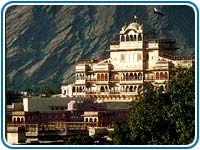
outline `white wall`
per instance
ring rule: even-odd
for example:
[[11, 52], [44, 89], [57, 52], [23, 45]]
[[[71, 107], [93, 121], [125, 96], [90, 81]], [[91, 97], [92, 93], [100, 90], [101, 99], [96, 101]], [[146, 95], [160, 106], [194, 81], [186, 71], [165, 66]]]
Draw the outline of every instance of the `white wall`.
[[[61, 97], [72, 97], [72, 91], [73, 85], [71, 84], [69, 85], [65, 85], [61, 86]], [[81, 81], [82, 81], [82, 80], [81, 79]]]
[[66, 98], [42, 98], [36, 97], [38, 98], [25, 98], [23, 99], [24, 111], [49, 111], [51, 106], [67, 106], [67, 105], [70, 100]]
[[10, 144], [18, 144], [18, 133], [7, 133], [7, 142]]

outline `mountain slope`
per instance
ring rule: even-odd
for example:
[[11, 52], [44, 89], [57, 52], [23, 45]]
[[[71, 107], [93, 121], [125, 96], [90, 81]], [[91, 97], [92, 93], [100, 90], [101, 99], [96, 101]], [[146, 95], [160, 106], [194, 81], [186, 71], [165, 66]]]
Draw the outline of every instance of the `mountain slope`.
[[[53, 88], [59, 88], [61, 84], [66, 84], [74, 81], [73, 72], [75, 65], [78, 60], [107, 57], [108, 53], [109, 43], [119, 32], [122, 26], [131, 22], [134, 15], [137, 15], [139, 22], [143, 23], [146, 30], [156, 29], [157, 37], [166, 38], [172, 38], [177, 40], [179, 49], [179, 54], [183, 55], [194, 54], [195, 28], [194, 13], [191, 7], [185, 6], [96, 6], [93, 5], [89, 6], [12, 6], [7, 9], [6, 14], [6, 67], [7, 83], [8, 89], [15, 90], [23, 90], [27, 88], [35, 88], [43, 86], [47, 86]], [[165, 17], [156, 16], [153, 12], [153, 7], [156, 7], [164, 13]]]

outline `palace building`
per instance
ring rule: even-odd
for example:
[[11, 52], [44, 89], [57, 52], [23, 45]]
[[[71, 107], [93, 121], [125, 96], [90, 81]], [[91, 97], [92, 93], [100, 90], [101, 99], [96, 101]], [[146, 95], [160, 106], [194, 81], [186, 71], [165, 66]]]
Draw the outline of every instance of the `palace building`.
[[170, 72], [177, 67], [194, 67], [194, 57], [179, 57], [175, 56], [177, 48], [176, 41], [169, 39], [155, 39], [155, 32], [147, 32], [143, 29], [143, 25], [138, 23], [136, 19], [135, 21], [127, 26], [123, 26], [118, 35], [119, 41], [115, 41], [111, 42], [109, 51], [110, 55], [109, 59], [99, 60], [91, 60], [80, 62], [78, 62], [75, 68], [75, 83], [68, 85], [64, 85], [61, 87], [62, 91], [61, 96], [51, 97], [23, 97], [23, 102], [19, 103], [15, 103], [7, 106], [7, 125], [7, 141], [11, 144], [19, 144], [39, 142], [60, 141], [60, 140], [64, 141], [69, 137], [79, 134], [84, 135], [93, 135], [111, 131], [115, 123], [119, 123], [127, 120], [129, 117], [131, 109], [131, 105], [130, 101], [134, 100], [137, 95], [143, 90], [143, 86], [145, 82], [150, 82], [156, 87], [161, 87], [165, 88], [170, 76]]
[[78, 62], [75, 69], [75, 80], [74, 84], [68, 85], [64, 85], [61, 87], [62, 91], [62, 97], [68, 96], [71, 97], [92, 97], [93, 99], [107, 101], [132, 101], [142, 90], [144, 82], [151, 82], [155, 86], [159, 87], [161, 86], [165, 89], [166, 84], [169, 79], [170, 70], [180, 66], [185, 67], [190, 67], [194, 66], [194, 57], [179, 57], [175, 56], [177, 48], [176, 41], [171, 39], [155, 39], [155, 32], [148, 32], [144, 30], [143, 24], [139, 24], [137, 20], [135, 20], [127, 26], [123, 26], [119, 34], [119, 41], [115, 41], [111, 42], [109, 51], [110, 55], [109, 59], [101, 60], [90, 60], [82, 62]]

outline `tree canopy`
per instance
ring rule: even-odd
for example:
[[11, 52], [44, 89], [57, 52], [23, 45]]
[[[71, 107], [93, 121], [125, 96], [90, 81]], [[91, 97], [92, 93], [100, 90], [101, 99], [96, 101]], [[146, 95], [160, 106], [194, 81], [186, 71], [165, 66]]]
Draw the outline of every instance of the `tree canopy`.
[[113, 140], [113, 144], [136, 144], [138, 145], [143, 144], [147, 145], [154, 144], [158, 145], [163, 144], [170, 145], [177, 144], [175, 145], [190, 144], [194, 140], [195, 132], [195, 73], [193, 68], [188, 69], [178, 68], [170, 73], [170, 80], [167, 87], [165, 91], [161, 88], [157, 89], [151, 84], [145, 84], [144, 86], [142, 95], [139, 96], [136, 101], [132, 102], [132, 108], [129, 120], [126, 125], [122, 124], [115, 126], [114, 131], [112, 135]]

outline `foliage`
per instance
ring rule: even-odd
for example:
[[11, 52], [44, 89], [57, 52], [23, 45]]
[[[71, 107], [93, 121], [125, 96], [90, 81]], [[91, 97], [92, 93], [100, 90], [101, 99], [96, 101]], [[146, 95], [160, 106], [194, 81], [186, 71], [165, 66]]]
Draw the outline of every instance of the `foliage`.
[[131, 137], [133, 143], [136, 144], [159, 144], [167, 142], [168, 139], [161, 133], [166, 133], [168, 129], [169, 128], [165, 126], [169, 124], [169, 122], [166, 118], [165, 107], [169, 104], [169, 100], [167, 95], [160, 90], [155, 90], [153, 86], [149, 84], [145, 85], [144, 84], [144, 89], [143, 96], [141, 96], [137, 102], [133, 102], [132, 105], [132, 110], [130, 119]]
[[123, 122], [119, 123], [115, 123], [114, 126], [114, 131], [110, 133], [110, 136], [112, 139], [113, 144], [120, 145], [127, 145], [131, 144], [130, 139], [130, 130], [128, 122]]
[[40, 87], [30, 88], [26, 88], [25, 91], [29, 93], [28, 94], [33, 96], [37, 96], [41, 94], [45, 94], [44, 93], [50, 96], [51, 95], [57, 94], [61, 92], [60, 89], [56, 89], [46, 86], [42, 86]]
[[169, 86], [168, 93], [172, 104], [170, 108], [167, 113], [168, 117], [170, 118], [171, 124], [175, 125], [176, 130], [175, 134], [176, 133], [178, 137], [177, 144], [188, 144], [192, 142], [194, 138], [195, 132], [195, 72], [193, 68], [187, 69], [179, 68], [177, 74], [177, 72], [173, 72], [171, 81], [169, 82]]
[[161, 89], [155, 89], [153, 85], [149, 84], [145, 84], [143, 89], [143, 94], [139, 96], [137, 100], [132, 103], [132, 109], [129, 120], [129, 124], [122, 124], [114, 127], [114, 131], [112, 136], [114, 144], [154, 144], [158, 145], [161, 144], [171, 144], [169, 145], [178, 144], [188, 144], [192, 142], [194, 138], [195, 130], [195, 73], [192, 68], [188, 69], [179, 68], [172, 72], [168, 86], [165, 92]]

